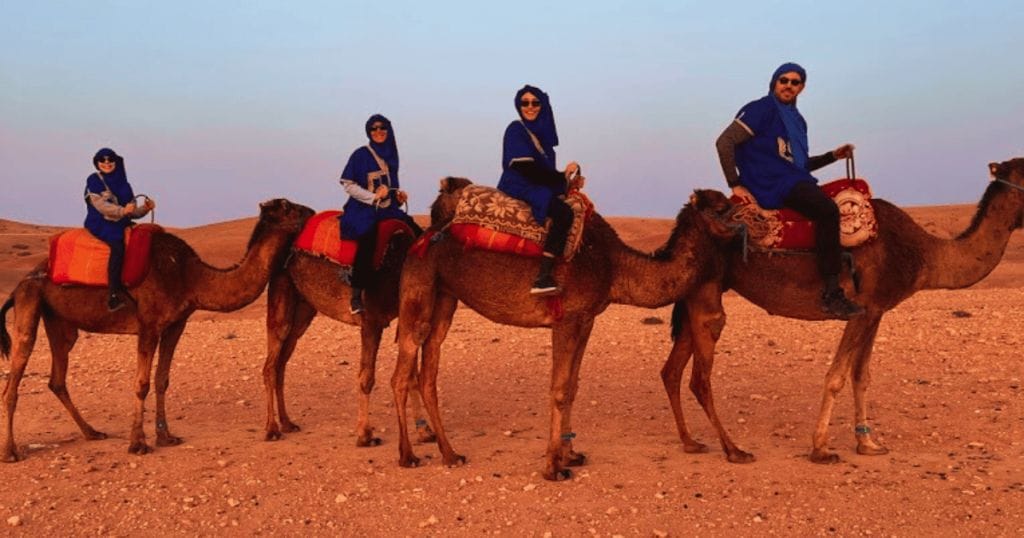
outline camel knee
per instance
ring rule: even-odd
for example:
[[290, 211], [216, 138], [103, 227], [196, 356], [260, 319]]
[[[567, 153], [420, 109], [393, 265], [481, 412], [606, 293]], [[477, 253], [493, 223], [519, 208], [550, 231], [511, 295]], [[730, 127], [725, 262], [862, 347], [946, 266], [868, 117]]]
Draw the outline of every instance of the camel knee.
[[726, 316], [724, 313], [720, 313], [704, 321], [703, 325], [706, 330], [708, 330], [712, 337], [716, 342], [720, 337], [724, 329], [726, 322]]
[[826, 388], [832, 395], [836, 395], [842, 390], [845, 385], [846, 380], [844, 376], [836, 376], [836, 377], [829, 379], [826, 384]]
[[375, 385], [375, 375], [370, 375], [363, 378], [361, 375], [359, 382], [359, 389], [364, 395], [370, 395]]
[[141, 383], [137, 388], [136, 392], [136, 396], [140, 399], [144, 400], [148, 395], [150, 388], [150, 383]]
[[65, 385], [56, 383], [52, 381], [48, 384], [49, 390], [58, 397], [60, 397], [68, 394], [68, 392]]

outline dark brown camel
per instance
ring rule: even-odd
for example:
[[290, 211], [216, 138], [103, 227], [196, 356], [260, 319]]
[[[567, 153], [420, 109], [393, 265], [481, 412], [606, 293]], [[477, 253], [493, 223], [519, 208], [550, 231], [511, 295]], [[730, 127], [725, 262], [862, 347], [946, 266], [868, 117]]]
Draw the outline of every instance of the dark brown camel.
[[[267, 399], [266, 441], [280, 439], [283, 432], [294, 432], [300, 429], [286, 413], [284, 394], [285, 369], [299, 339], [303, 335], [318, 312], [338, 321], [360, 327], [361, 346], [358, 376], [359, 402], [356, 446], [378, 446], [382, 440], [373, 436], [373, 429], [369, 424], [369, 398], [375, 383], [376, 359], [383, 331], [398, 314], [398, 290], [402, 264], [406, 253], [414, 238], [404, 233], [393, 237], [383, 264], [371, 285], [364, 291], [365, 311], [358, 315], [351, 315], [349, 305], [351, 288], [342, 277], [339, 266], [320, 257], [294, 250], [286, 265], [271, 277], [268, 298], [267, 324], [268, 353], [263, 370]], [[413, 398], [420, 442], [434, 441], [433, 433], [418, 411], [420, 398]], [[452, 197], [443, 197], [432, 209], [432, 221], [440, 215], [452, 215], [455, 206], [445, 207], [444, 203], [455, 203]], [[446, 178], [441, 185], [464, 186], [470, 182], [460, 178]]]
[[[562, 316], [556, 320], [544, 299], [529, 295], [531, 284], [538, 271], [539, 259], [477, 250], [467, 250], [447, 234], [430, 247], [423, 259], [413, 253], [406, 260], [401, 283], [399, 323], [399, 355], [392, 381], [400, 426], [400, 466], [409, 467], [419, 464], [409, 440], [405, 407], [410, 377], [419, 348], [423, 347], [419, 386], [446, 466], [466, 461], [452, 449], [441, 422], [436, 385], [441, 345], [449, 328], [458, 300], [494, 322], [525, 327], [551, 327], [552, 335], [551, 424], [543, 476], [552, 481], [572, 475], [565, 467], [582, 464], [586, 458], [573, 450], [571, 416], [581, 361], [595, 318], [612, 302], [655, 308], [688, 296], [703, 284], [720, 278], [725, 266], [704, 263], [718, 247], [715, 243], [733, 238], [721, 215], [732, 207], [724, 195], [715, 191], [697, 191], [678, 215], [676, 225], [666, 245], [654, 254], [641, 253], [625, 245], [603, 218], [595, 214], [588, 220], [580, 250], [566, 267], [561, 267], [555, 274], [563, 288]], [[720, 309], [706, 313], [707, 318], [722, 321]]]
[[[955, 239], [942, 239], [930, 235], [899, 208], [883, 200], [872, 200], [880, 231], [877, 238], [853, 250], [854, 263], [859, 276], [859, 286], [856, 291], [851, 280], [846, 278], [844, 286], [849, 297], [866, 308], [866, 313], [847, 322], [842, 338], [826, 377], [822, 403], [809, 459], [818, 463], [833, 463], [839, 461], [838, 455], [827, 450], [828, 428], [836, 397], [848, 378], [852, 378], [856, 421], [854, 429], [858, 453], [864, 455], [884, 455], [888, 451], [871, 438], [865, 395], [870, 379], [869, 366], [872, 349], [882, 315], [921, 289], [956, 289], [970, 286], [987, 276], [1001, 259], [1012, 232], [1021, 227], [1024, 216], [1024, 157], [989, 166], [994, 181], [987, 187], [970, 226]], [[769, 254], [751, 252], [746, 263], [735, 249], [730, 255], [725, 285], [771, 314], [806, 320], [825, 320], [819, 305], [822, 283], [817, 273], [814, 255], [805, 253]], [[686, 317], [694, 309], [676, 304], [673, 324], [678, 333], [673, 349], [662, 371], [662, 378], [672, 406], [681, 439], [688, 451], [706, 451], [705, 447], [692, 439], [686, 427], [679, 401], [681, 377], [695, 341], [705, 340], [707, 331]], [[710, 375], [712, 366], [711, 354], [695, 357], [690, 387], [713, 423], [719, 423], [711, 401]], [[734, 446], [725, 431], [719, 427], [718, 432], [722, 446]]]
[[[138, 335], [137, 368], [135, 387], [136, 406], [131, 427], [129, 453], [144, 454], [153, 450], [146, 443], [143, 427], [145, 399], [149, 391], [154, 352], [160, 347], [155, 376], [156, 390], [156, 426], [157, 446], [179, 445], [181, 439], [171, 434], [167, 425], [165, 401], [173, 352], [190, 316], [195, 310], [233, 311], [253, 302], [267, 285], [272, 266], [281, 264], [292, 240], [312, 212], [309, 208], [281, 199], [261, 203], [260, 218], [253, 231], [245, 257], [239, 264], [227, 269], [214, 268], [203, 262], [191, 247], [174, 235], [162, 231], [153, 235], [151, 255], [151, 269], [143, 282], [130, 291], [138, 306], [111, 313], [106, 308], [106, 288], [53, 285], [47, 277], [45, 261], [19, 283], [0, 311], [0, 352], [12, 358], [11, 370], [4, 392], [6, 411], [6, 439], [0, 459], [9, 463], [19, 459], [13, 436], [13, 419], [18, 397], [18, 388], [34, 345], [39, 322], [41, 317], [51, 346], [52, 360], [49, 388], [61, 401], [88, 440], [105, 439], [106, 435], [92, 428], [83, 418], [72, 402], [66, 387], [68, 356], [81, 330], [100, 333]], [[5, 324], [7, 310], [14, 307], [13, 347]]]

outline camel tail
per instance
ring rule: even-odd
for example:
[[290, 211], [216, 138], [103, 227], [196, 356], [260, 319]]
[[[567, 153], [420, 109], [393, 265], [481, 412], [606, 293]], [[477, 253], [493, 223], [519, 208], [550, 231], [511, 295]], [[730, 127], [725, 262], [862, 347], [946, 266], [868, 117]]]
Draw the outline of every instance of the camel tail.
[[0, 309], [0, 353], [5, 359], [9, 357], [11, 350], [11, 339], [6, 327], [6, 315], [8, 310], [14, 306], [14, 296], [12, 294]]
[[670, 326], [670, 336], [673, 341], [677, 339], [682, 328], [682, 324], [686, 321], [686, 305], [682, 302], [676, 302], [673, 307]]

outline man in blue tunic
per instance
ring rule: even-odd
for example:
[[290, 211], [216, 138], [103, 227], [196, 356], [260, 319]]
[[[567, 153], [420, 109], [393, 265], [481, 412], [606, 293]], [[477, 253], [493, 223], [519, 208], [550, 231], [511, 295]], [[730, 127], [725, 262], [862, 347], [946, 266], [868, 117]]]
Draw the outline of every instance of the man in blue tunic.
[[792, 208], [814, 222], [819, 269], [825, 284], [822, 294], [822, 311], [843, 320], [864, 313], [863, 308], [848, 299], [839, 285], [839, 275], [841, 271], [841, 246], [839, 240], [839, 211], [834, 201], [822, 192], [810, 172], [844, 158], [852, 156], [853, 144], [845, 144], [823, 155], [810, 156], [806, 122], [796, 107], [797, 97], [804, 89], [807, 79], [805, 70], [796, 63], [786, 63], [779, 67], [772, 76], [768, 95], [745, 105], [715, 142], [724, 175], [734, 194], [742, 198], [752, 195], [760, 206], [766, 209]]

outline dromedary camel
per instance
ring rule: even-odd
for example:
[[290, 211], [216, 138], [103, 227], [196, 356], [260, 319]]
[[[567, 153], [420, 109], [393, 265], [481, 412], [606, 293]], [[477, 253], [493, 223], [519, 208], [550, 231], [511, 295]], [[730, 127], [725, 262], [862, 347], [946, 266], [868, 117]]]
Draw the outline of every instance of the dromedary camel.
[[[148, 393], [154, 353], [159, 345], [159, 357], [156, 369], [156, 424], [157, 446], [179, 445], [181, 439], [171, 434], [167, 425], [165, 399], [173, 353], [190, 315], [196, 310], [232, 311], [251, 303], [260, 295], [267, 284], [272, 266], [281, 264], [294, 236], [313, 212], [309, 208], [280, 199], [262, 203], [260, 217], [254, 229], [244, 259], [228, 270], [211, 267], [202, 261], [191, 247], [174, 235], [161, 231], [152, 237], [151, 269], [143, 282], [130, 291], [138, 306], [111, 313], [105, 308], [107, 288], [53, 285], [47, 277], [45, 261], [19, 283], [0, 311], [0, 351], [12, 357], [11, 371], [4, 392], [7, 432], [1, 457], [6, 463], [19, 460], [13, 435], [13, 419], [18, 397], [18, 388], [34, 345], [39, 322], [42, 318], [51, 347], [52, 361], [49, 388], [59, 398], [88, 440], [105, 439], [106, 435], [92, 428], [83, 418], [71, 400], [65, 384], [69, 354], [81, 329], [89, 332], [138, 335], [137, 368], [135, 387], [136, 404], [130, 435], [129, 452], [139, 454], [150, 452], [143, 429], [145, 399]], [[6, 312], [14, 306], [13, 348], [5, 323]]]
[[[970, 286], [987, 276], [1001, 259], [1012, 232], [1021, 227], [1024, 212], [1024, 157], [989, 166], [994, 181], [990, 183], [968, 228], [955, 239], [942, 239], [930, 235], [899, 208], [883, 200], [873, 200], [879, 233], [877, 238], [853, 250], [853, 259], [860, 279], [856, 291], [850, 279], [843, 282], [849, 297], [866, 308], [866, 313], [847, 322], [842, 338], [826, 377], [822, 403], [809, 459], [818, 463], [833, 463], [839, 461], [838, 455], [827, 450], [828, 428], [836, 397], [848, 378], [852, 377], [856, 421], [854, 429], [858, 453], [864, 455], [884, 455], [888, 451], [871, 438], [865, 395], [870, 380], [869, 365], [872, 348], [882, 315], [921, 289], [956, 289]], [[724, 284], [772, 314], [807, 320], [825, 320], [819, 305], [822, 283], [817, 273], [814, 255], [805, 253], [769, 254], [752, 252], [745, 263], [741, 252], [732, 251]], [[677, 303], [673, 317], [674, 330], [678, 332], [674, 346], [662, 371], [662, 378], [672, 406], [681, 439], [688, 451], [705, 451], [705, 447], [692, 439], [686, 427], [679, 401], [681, 378], [695, 338], [699, 341], [707, 339], [700, 324], [687, 321], [689, 304]], [[711, 401], [710, 377], [712, 365], [710, 352], [695, 357], [690, 387], [712, 422], [719, 423]], [[725, 431], [719, 427], [718, 432], [722, 446], [734, 446]]]
[[[351, 288], [342, 277], [337, 265], [315, 255], [295, 250], [283, 268], [271, 277], [268, 295], [267, 328], [268, 352], [263, 372], [267, 401], [266, 440], [279, 440], [283, 434], [301, 429], [287, 415], [284, 396], [285, 369], [299, 339], [305, 332], [318, 312], [338, 321], [360, 327], [361, 344], [358, 374], [359, 402], [356, 445], [362, 447], [379, 445], [381, 440], [373, 435], [373, 429], [369, 424], [369, 398], [375, 383], [376, 359], [383, 331], [398, 314], [398, 291], [402, 264], [409, 247], [415, 238], [404, 233], [393, 236], [384, 261], [373, 282], [364, 292], [366, 310], [358, 315], [351, 314], [349, 306]], [[445, 214], [449, 220], [453, 212], [455, 199], [451, 197], [440, 197], [432, 208], [432, 221]], [[416, 411], [419, 442], [434, 441], [433, 433], [424, 419]], [[464, 186], [470, 182], [461, 178], [445, 178], [441, 186]], [[420, 399], [414, 396], [414, 406], [418, 411]]]
[[[723, 216], [732, 206], [718, 191], [697, 191], [679, 214], [669, 241], [654, 254], [641, 253], [625, 245], [604, 219], [595, 214], [588, 220], [579, 252], [555, 274], [564, 290], [560, 308], [554, 308], [544, 299], [529, 295], [531, 284], [538, 271], [539, 259], [478, 250], [468, 250], [447, 234], [429, 248], [423, 258], [413, 254], [407, 257], [401, 282], [399, 324], [399, 355], [392, 381], [400, 426], [400, 466], [409, 467], [419, 464], [409, 440], [405, 407], [411, 370], [415, 365], [418, 348], [423, 347], [419, 387], [446, 466], [466, 461], [453, 451], [441, 422], [436, 385], [441, 345], [449, 328], [458, 300], [494, 322], [525, 327], [551, 327], [552, 333], [551, 424], [543, 476], [551, 481], [572, 476], [566, 466], [582, 465], [586, 458], [573, 450], [571, 416], [581, 361], [596, 316], [613, 302], [654, 308], [686, 297], [706, 281], [720, 279], [725, 265], [705, 264], [709, 252], [718, 248], [714, 243], [731, 239], [735, 233], [727, 227]], [[708, 318], [724, 322], [720, 309], [705, 313]]]

